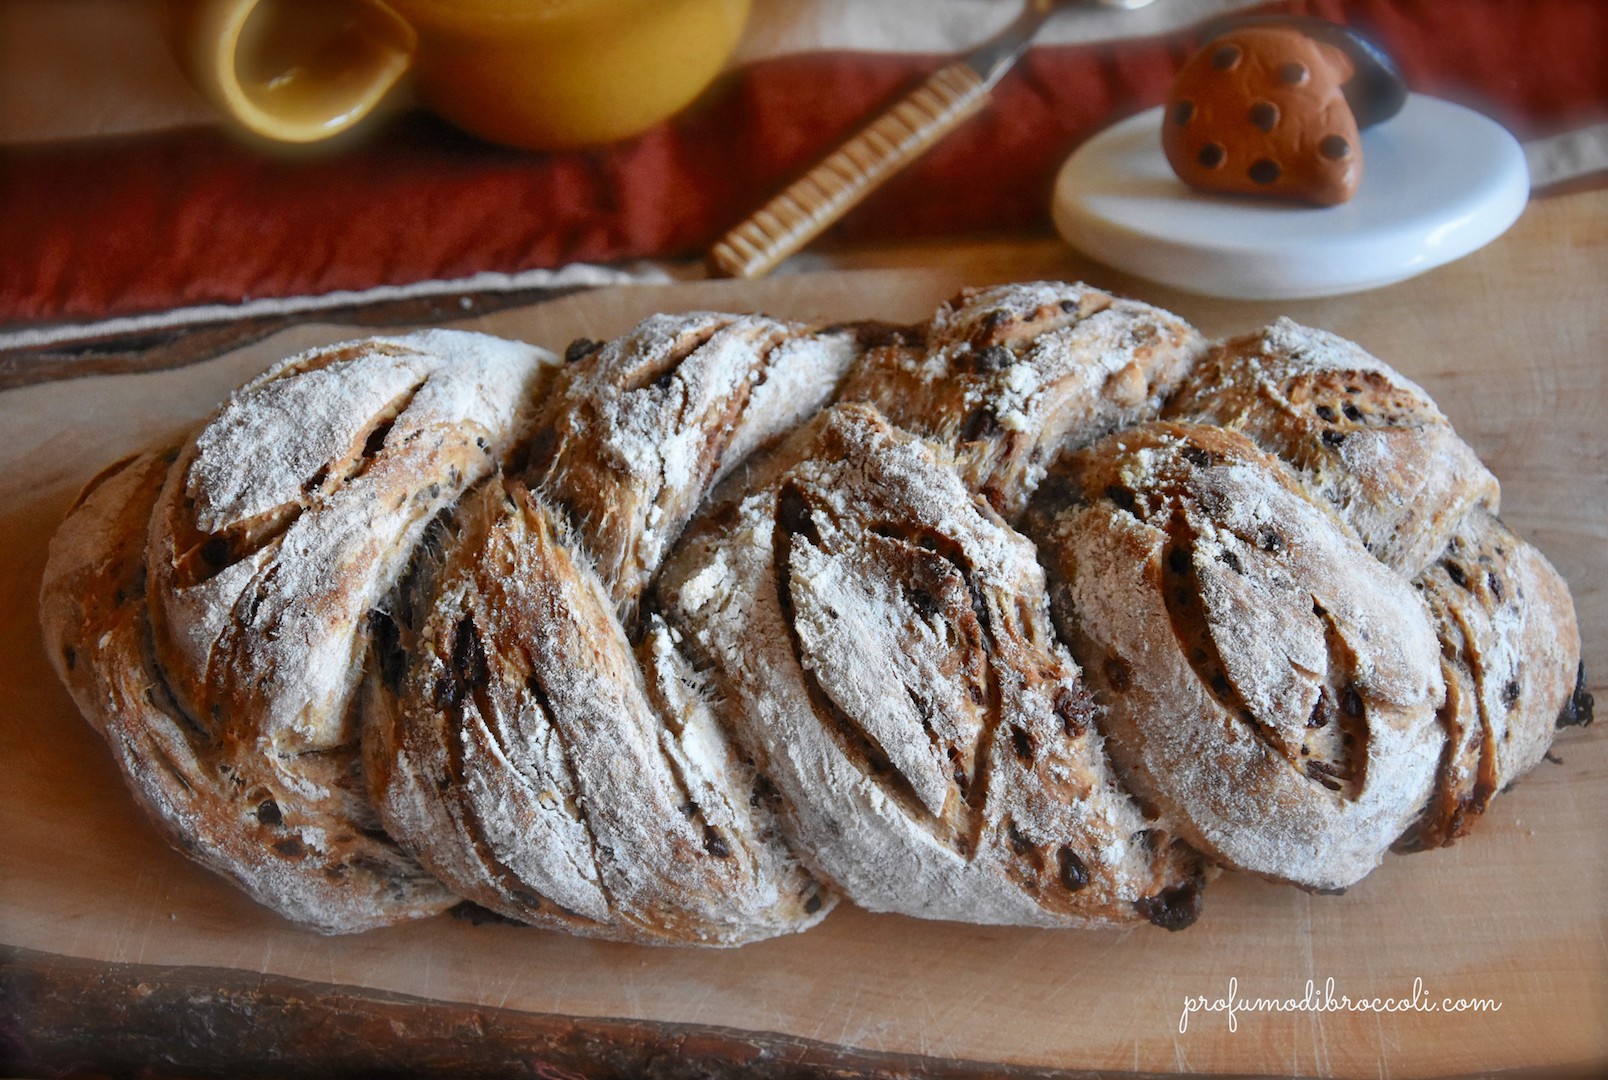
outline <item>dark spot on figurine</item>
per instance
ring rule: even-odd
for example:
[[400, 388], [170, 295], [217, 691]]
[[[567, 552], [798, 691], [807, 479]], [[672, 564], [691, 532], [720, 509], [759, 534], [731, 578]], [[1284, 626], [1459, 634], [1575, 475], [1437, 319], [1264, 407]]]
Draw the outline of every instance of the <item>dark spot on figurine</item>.
[[63, 659], [67, 670], [71, 671], [75, 669], [77, 660], [77, 653], [72, 647], [68, 646], [63, 648]]
[[1282, 174], [1282, 169], [1278, 164], [1270, 159], [1262, 158], [1252, 163], [1248, 171], [1249, 178], [1257, 184], [1268, 185], [1277, 181]]
[[1298, 62], [1289, 62], [1280, 66], [1277, 73], [1279, 81], [1287, 85], [1300, 85], [1308, 79], [1309, 73], [1305, 65]]
[[1254, 103], [1249, 111], [1249, 118], [1252, 124], [1264, 132], [1271, 132], [1278, 123], [1280, 115], [1278, 107], [1270, 102], [1261, 101]]
[[1174, 123], [1180, 126], [1187, 125], [1193, 118], [1195, 114], [1195, 107], [1192, 101], [1181, 101], [1174, 107], [1173, 116]]
[[1342, 160], [1350, 154], [1350, 146], [1347, 140], [1339, 135], [1328, 135], [1319, 144], [1320, 153], [1325, 157], [1331, 160]]
[[1196, 161], [1204, 168], [1212, 169], [1220, 167], [1226, 159], [1226, 150], [1221, 144], [1214, 142], [1208, 142], [1198, 150]]
[[1212, 54], [1211, 65], [1214, 70], [1224, 71], [1232, 70], [1239, 62], [1243, 53], [1238, 46], [1230, 44], [1220, 47]]

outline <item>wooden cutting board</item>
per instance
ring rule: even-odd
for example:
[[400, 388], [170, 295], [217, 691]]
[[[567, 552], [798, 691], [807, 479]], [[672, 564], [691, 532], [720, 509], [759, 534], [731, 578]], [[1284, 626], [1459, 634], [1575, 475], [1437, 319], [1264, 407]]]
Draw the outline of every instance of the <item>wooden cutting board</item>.
[[[1451, 849], [1388, 860], [1345, 896], [1323, 897], [1232, 875], [1207, 890], [1204, 917], [1189, 931], [1056, 932], [929, 923], [842, 908], [809, 934], [724, 952], [631, 947], [446, 918], [334, 940], [286, 924], [167, 848], [128, 796], [107, 754], [57, 683], [42, 654], [33, 608], [47, 540], [79, 485], [110, 460], [192, 424], [270, 360], [351, 330], [309, 324], [208, 362], [166, 371], [49, 382], [0, 393], [0, 946], [5, 946], [0, 1053], [80, 1053], [74, 1060], [334, 1062], [403, 1069], [518, 1061], [537, 1076], [569, 1076], [648, 1067], [684, 1076], [811, 1065], [844, 1073], [1023, 1073], [1052, 1068], [1125, 1075], [1179, 1072], [1328, 1076], [1451, 1076], [1541, 1064], [1588, 1072], [1608, 1062], [1608, 736], [1598, 728], [1563, 732], [1549, 760], [1498, 801], [1474, 834]], [[715, 307], [802, 317], [919, 319], [958, 285], [1033, 273], [1084, 277], [1173, 308], [1213, 335], [1249, 330], [1280, 313], [1350, 336], [1425, 385], [1503, 481], [1505, 518], [1549, 555], [1573, 587], [1598, 700], [1608, 673], [1608, 349], [1608, 195], [1594, 192], [1534, 204], [1511, 234], [1476, 256], [1389, 290], [1345, 298], [1269, 305], [1198, 300], [1118, 278], [1056, 249], [968, 256], [939, 268], [804, 275], [757, 284], [703, 283], [585, 293], [464, 323], [561, 348], [574, 336], [609, 337], [649, 311]], [[1181, 1031], [1186, 999], [1300, 999], [1332, 980], [1333, 998], [1490, 999], [1496, 1011], [1197, 1011]]]

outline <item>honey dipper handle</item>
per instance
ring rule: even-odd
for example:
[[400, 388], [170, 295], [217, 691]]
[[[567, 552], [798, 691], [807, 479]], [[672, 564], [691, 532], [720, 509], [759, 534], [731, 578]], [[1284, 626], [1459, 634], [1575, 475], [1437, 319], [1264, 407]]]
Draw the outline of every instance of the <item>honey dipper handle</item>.
[[708, 254], [714, 272], [741, 278], [760, 278], [831, 225], [875, 189], [984, 106], [991, 85], [968, 64], [961, 62], [947, 65], [721, 239]]

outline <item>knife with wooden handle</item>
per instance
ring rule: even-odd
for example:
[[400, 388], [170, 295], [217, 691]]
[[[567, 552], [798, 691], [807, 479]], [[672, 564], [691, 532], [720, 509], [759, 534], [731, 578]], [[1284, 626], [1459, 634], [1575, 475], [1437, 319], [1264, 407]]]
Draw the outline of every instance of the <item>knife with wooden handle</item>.
[[[713, 273], [729, 277], [756, 278], [766, 274], [785, 258], [798, 251], [899, 170], [925, 152], [987, 103], [990, 90], [1019, 58], [1041, 26], [1058, 7], [1086, 0], [1029, 0], [1022, 12], [1006, 29], [965, 58], [945, 66], [717, 242], [707, 256]], [[1096, 0], [1104, 6], [1131, 8], [1143, 6], [1151, 0]]]

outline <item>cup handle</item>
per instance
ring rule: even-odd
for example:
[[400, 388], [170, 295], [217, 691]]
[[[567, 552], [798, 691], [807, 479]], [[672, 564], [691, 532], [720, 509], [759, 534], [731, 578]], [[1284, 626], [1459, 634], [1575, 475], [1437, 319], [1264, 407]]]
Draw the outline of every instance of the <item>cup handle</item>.
[[186, 76], [213, 104], [250, 132], [277, 141], [307, 143], [325, 139], [344, 131], [372, 111], [411, 66], [418, 39], [412, 27], [381, 0], [165, 0], [166, 29], [170, 47]]

